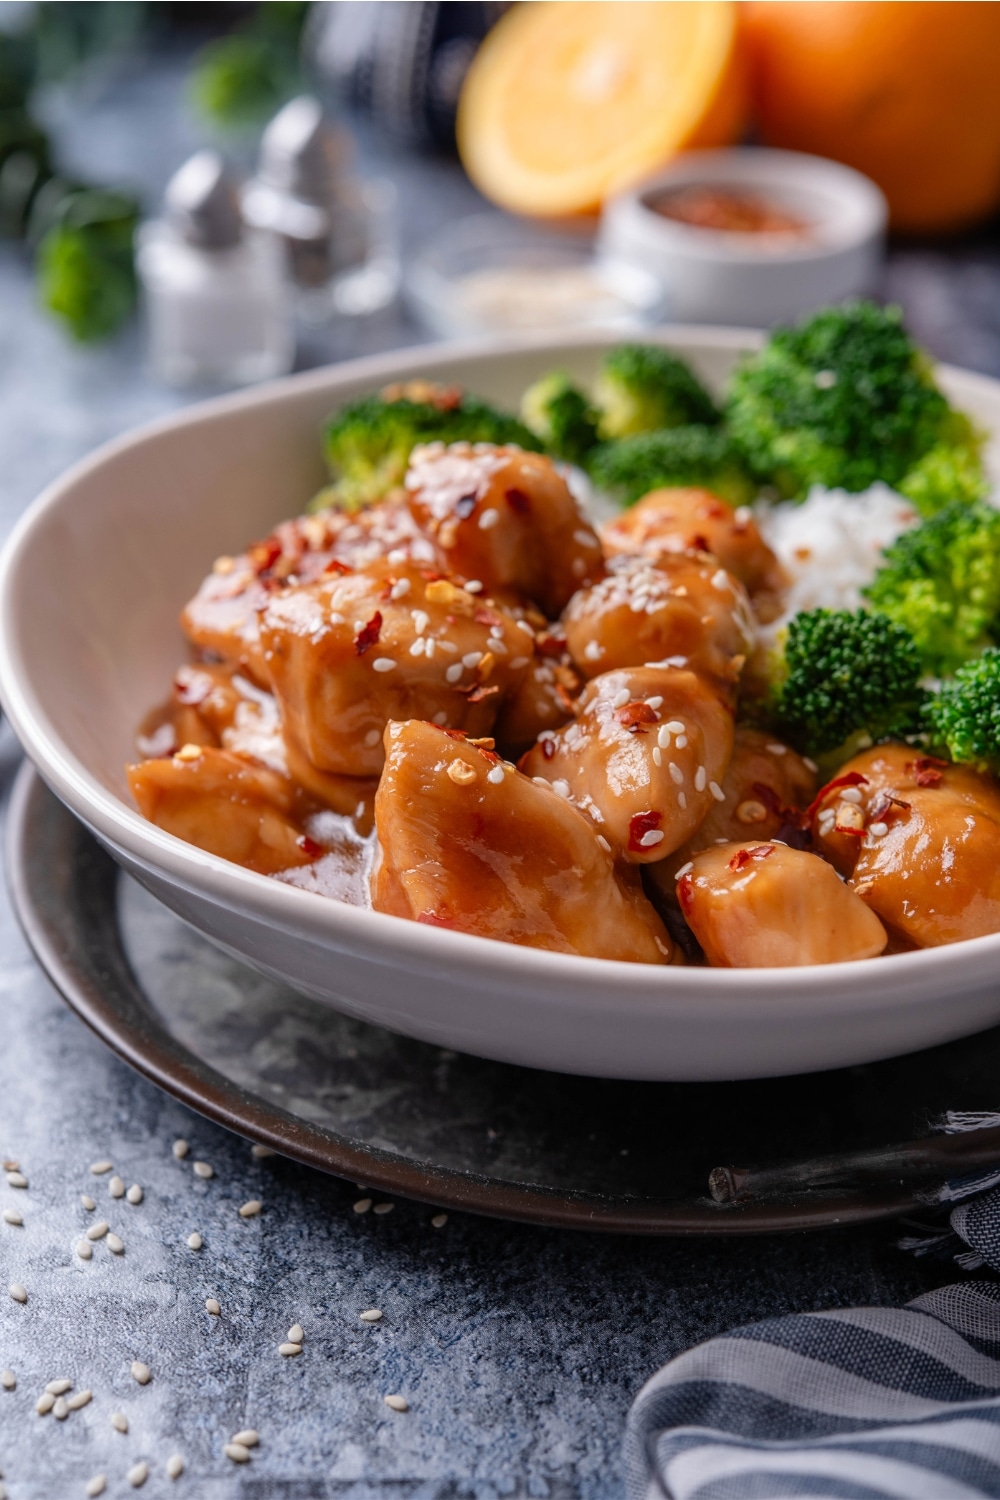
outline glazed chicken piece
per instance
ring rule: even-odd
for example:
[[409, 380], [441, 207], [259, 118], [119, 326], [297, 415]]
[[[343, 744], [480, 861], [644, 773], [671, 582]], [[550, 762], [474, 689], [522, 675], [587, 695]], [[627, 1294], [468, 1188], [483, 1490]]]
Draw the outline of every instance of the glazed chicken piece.
[[141, 812], [150, 822], [193, 845], [262, 874], [274, 874], [312, 861], [323, 853], [323, 849], [304, 833], [300, 815], [300, 801], [288, 778], [226, 750], [191, 744], [170, 757], [149, 760], [127, 767], [128, 782]]
[[852, 874], [855, 892], [895, 931], [919, 947], [936, 946], [1000, 931], [1000, 784], [970, 767], [941, 762], [896, 743], [869, 749], [847, 763], [815, 811], [813, 828], [816, 847], [845, 874]]
[[641, 668], [606, 673], [590, 682], [579, 700], [577, 715], [564, 729], [546, 733], [519, 763], [526, 775], [551, 783], [557, 793], [587, 813], [615, 853], [638, 865], [662, 860], [692, 837], [722, 793], [721, 784], [731, 757], [734, 731], [731, 711], [706, 679], [683, 669]]
[[737, 679], [755, 637], [749, 600], [741, 584], [711, 557], [703, 552], [661, 553], [657, 558], [623, 555], [611, 560], [606, 578], [576, 593], [563, 613], [562, 622], [573, 663], [587, 678], [612, 669], [653, 665], [687, 667], [731, 684]]
[[395, 567], [386, 559], [355, 572], [343, 570], [315, 582], [271, 594], [261, 617], [261, 645], [281, 710], [286, 740], [320, 770], [352, 776], [378, 775], [384, 759], [382, 737], [387, 721], [418, 717], [477, 735], [490, 732], [499, 706], [520, 684], [533, 656], [533, 631], [522, 628], [503, 608], [405, 560]]
[[676, 902], [676, 875], [695, 854], [714, 845], [747, 839], [788, 841], [789, 827], [800, 822], [800, 811], [808, 808], [816, 789], [816, 774], [802, 757], [772, 735], [745, 724], [736, 725], [731, 763], [720, 783], [724, 798], [713, 802], [703, 822], [688, 841], [677, 849], [671, 858], [650, 867], [644, 877], [648, 887], [652, 881], [654, 901]]
[[828, 864], [814, 854], [769, 842], [731, 843], [713, 846], [696, 855], [678, 883], [677, 894], [682, 913], [702, 947], [711, 966], [735, 968], [829, 964], [878, 956], [886, 946], [887, 934], [878, 918]]
[[221, 556], [181, 615], [181, 625], [192, 644], [202, 652], [207, 652], [250, 673], [259, 684], [268, 685], [269, 679], [259, 640], [259, 616], [272, 590], [291, 581], [312, 582], [338, 561], [357, 569], [389, 554], [398, 562], [411, 559], [432, 567], [436, 560], [435, 548], [417, 530], [406, 505], [390, 502], [353, 514], [330, 511], [282, 522], [271, 535], [238, 556]]
[[487, 592], [509, 588], [534, 600], [549, 618], [557, 616], [576, 589], [600, 576], [604, 568], [600, 541], [549, 458], [512, 447], [433, 443], [413, 450], [405, 482], [415, 523], [433, 540], [451, 574], [481, 583]]
[[535, 784], [493, 753], [488, 740], [478, 745], [422, 722], [390, 723], [385, 732], [385, 766], [376, 799], [376, 829], [380, 848], [371, 886], [374, 909], [432, 925], [563, 953], [656, 964], [671, 962], [675, 948], [634, 876], [617, 874], [611, 854], [587, 819], [546, 785]]
[[495, 729], [497, 740], [504, 752], [515, 758], [528, 751], [545, 732], [560, 728], [573, 716], [575, 703], [583, 684], [580, 676], [572, 666], [562, 638], [545, 631], [535, 636], [536, 654], [521, 683], [500, 708]]
[[780, 597], [789, 579], [774, 553], [764, 540], [749, 507], [734, 508], [706, 490], [694, 488], [664, 488], [653, 491], [602, 527], [600, 533], [606, 555], [641, 554], [654, 559], [661, 552], [700, 550], [714, 555], [723, 567], [744, 585], [761, 620], [775, 619], [781, 608]]

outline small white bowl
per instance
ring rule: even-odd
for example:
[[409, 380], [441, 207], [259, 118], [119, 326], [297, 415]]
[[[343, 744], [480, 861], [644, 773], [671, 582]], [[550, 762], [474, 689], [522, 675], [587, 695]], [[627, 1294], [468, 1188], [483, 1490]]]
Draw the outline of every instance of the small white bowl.
[[[887, 204], [876, 184], [858, 172], [820, 157], [767, 149], [741, 148], [684, 153], [661, 173], [605, 205], [598, 242], [601, 252], [651, 272], [662, 280], [671, 320], [761, 327], [793, 320], [814, 308], [873, 290], [882, 260], [887, 219]], [[667, 190], [703, 185], [758, 193], [813, 225], [809, 239], [705, 229], [665, 217], [650, 205]]]
[[[19, 522], [0, 559], [0, 695], [14, 728], [45, 780], [124, 866], [175, 912], [230, 952], [344, 1013], [447, 1047], [515, 1063], [596, 1076], [685, 1080], [757, 1077], [865, 1062], [958, 1037], [1000, 1021], [1000, 934], [944, 948], [822, 968], [738, 970], [663, 968], [565, 956], [433, 928], [341, 904], [252, 873], [183, 842], [145, 821], [131, 802], [124, 775], [139, 718], [164, 695], [186, 648], [176, 617], [215, 556], [236, 551], [305, 504], [323, 480], [318, 428], [329, 411], [390, 381], [427, 376], [513, 406], [526, 383], [555, 367], [588, 381], [615, 334], [417, 349], [310, 373], [181, 411], [101, 449], [49, 488]], [[715, 388], [755, 337], [729, 329], [671, 329], [661, 335]], [[943, 381], [953, 399], [993, 432], [1000, 431], [1000, 384], [980, 376], [945, 370]]]

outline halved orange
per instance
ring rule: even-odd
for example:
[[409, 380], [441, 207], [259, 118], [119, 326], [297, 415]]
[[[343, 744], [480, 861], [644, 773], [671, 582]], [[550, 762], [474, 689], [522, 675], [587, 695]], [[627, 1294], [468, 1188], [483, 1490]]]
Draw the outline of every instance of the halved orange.
[[737, 7], [731, 0], [668, 0], [664, 3], [539, 0], [512, 8], [489, 34], [470, 68], [458, 108], [458, 143], [463, 162], [474, 183], [491, 199], [515, 212], [554, 216], [594, 211], [607, 197], [644, 178], [682, 149], [727, 144], [739, 137], [746, 113]]

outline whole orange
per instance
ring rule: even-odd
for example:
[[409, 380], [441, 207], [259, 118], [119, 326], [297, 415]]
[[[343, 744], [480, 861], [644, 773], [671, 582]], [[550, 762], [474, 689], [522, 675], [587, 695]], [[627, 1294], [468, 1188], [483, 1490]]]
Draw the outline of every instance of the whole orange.
[[789, 3], [785, 0], [746, 0], [744, 16], [756, 116], [767, 144], [829, 156], [871, 176], [888, 196], [893, 226], [906, 231], [955, 230], [985, 217], [1000, 205], [1000, 4], [947, 0], [814, 0], [810, 3]]

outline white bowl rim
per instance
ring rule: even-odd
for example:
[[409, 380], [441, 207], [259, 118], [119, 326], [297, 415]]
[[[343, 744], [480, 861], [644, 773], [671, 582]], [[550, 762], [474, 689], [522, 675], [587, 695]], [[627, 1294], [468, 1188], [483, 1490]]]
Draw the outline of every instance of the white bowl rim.
[[[669, 165], [608, 201], [601, 219], [628, 218], [662, 248], [728, 264], [755, 264], [818, 263], [841, 257], [885, 232], [888, 221], [888, 202], [874, 181], [848, 165], [807, 153], [764, 147], [739, 147], [688, 151], [678, 155]], [[707, 175], [718, 180], [740, 177], [762, 189], [796, 181], [798, 185], [833, 204], [850, 204], [851, 216], [839, 235], [819, 244], [789, 242], [761, 244], [755, 234], [724, 233], [672, 220], [648, 207], [646, 194], [675, 185], [680, 187], [695, 177]]]
[[[915, 952], [813, 967], [727, 969], [649, 965], [558, 953], [433, 927], [334, 900], [249, 871], [160, 830], [95, 780], [55, 732], [24, 671], [14, 623], [14, 589], [20, 557], [30, 543], [33, 531], [85, 476], [152, 437], [181, 428], [209, 424], [220, 417], [346, 380], [380, 382], [452, 360], [620, 343], [620, 331], [583, 330], [578, 335], [480, 338], [416, 346], [295, 375], [189, 406], [142, 425], [98, 447], [47, 487], [17, 521], [0, 555], [0, 701], [22, 744], [49, 787], [100, 837], [179, 888], [195, 890], [204, 898], [304, 933], [321, 942], [335, 938], [339, 948], [428, 972], [485, 966], [521, 990], [560, 980], [574, 985], [581, 1002], [607, 1004], [609, 995], [626, 987], [630, 1003], [698, 1012], [711, 995], [720, 1020], [739, 1014], [748, 996], [773, 1011], [787, 1011], [789, 999], [806, 985], [815, 997], [842, 1003], [853, 979], [862, 988], [891, 962], [898, 1004], [909, 1003], [898, 991], [907, 976], [917, 974], [928, 983], [935, 974], [943, 986], [959, 957], [976, 969], [1000, 971], [1000, 933]], [[693, 325], [662, 325], [644, 336], [674, 347], [743, 351], [766, 337], [760, 331]], [[994, 393], [998, 382], [973, 372], [955, 371], [966, 381]], [[892, 996], [860, 1004], [863, 1010], [892, 1003]]]

